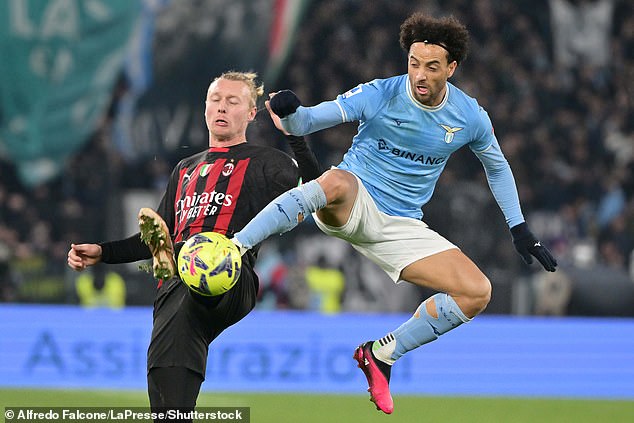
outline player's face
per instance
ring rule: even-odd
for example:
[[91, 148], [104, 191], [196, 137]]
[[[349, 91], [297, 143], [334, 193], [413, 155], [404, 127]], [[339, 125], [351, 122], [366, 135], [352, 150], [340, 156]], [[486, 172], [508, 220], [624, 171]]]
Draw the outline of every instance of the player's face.
[[249, 122], [255, 118], [257, 110], [252, 104], [249, 88], [244, 82], [224, 79], [218, 79], [210, 85], [206, 96], [205, 118], [210, 136], [210, 146], [230, 146], [246, 141], [246, 130]]
[[452, 76], [457, 65], [455, 61], [448, 63], [447, 52], [442, 46], [420, 42], [415, 42], [410, 48], [408, 59], [408, 74], [411, 90], [416, 100], [427, 106], [436, 106], [441, 103], [446, 91], [446, 82], [448, 78]]

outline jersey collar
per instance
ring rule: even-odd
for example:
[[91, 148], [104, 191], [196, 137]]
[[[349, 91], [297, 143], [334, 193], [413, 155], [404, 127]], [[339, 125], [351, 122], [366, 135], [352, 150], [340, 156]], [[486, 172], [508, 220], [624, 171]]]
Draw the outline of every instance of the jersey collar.
[[437, 111], [443, 108], [447, 102], [451, 85], [448, 83], [446, 83], [446, 91], [442, 101], [439, 105], [435, 106], [427, 106], [421, 103], [415, 99], [411, 90], [411, 86], [409, 82], [409, 78], [406, 77], [405, 80], [407, 95], [414, 105], [423, 110], [432, 112]]

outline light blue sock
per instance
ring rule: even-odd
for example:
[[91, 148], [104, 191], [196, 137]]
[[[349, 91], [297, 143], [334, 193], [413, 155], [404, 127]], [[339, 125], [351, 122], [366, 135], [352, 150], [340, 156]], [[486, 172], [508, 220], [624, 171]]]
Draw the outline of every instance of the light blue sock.
[[263, 241], [271, 235], [284, 233], [294, 228], [308, 215], [326, 206], [327, 202], [324, 191], [315, 179], [307, 183], [283, 193], [270, 203], [261, 211], [240, 231], [234, 234], [234, 238], [245, 248], [249, 249]]
[[376, 357], [387, 363], [391, 364], [407, 352], [435, 340], [441, 335], [453, 329], [462, 324], [471, 321], [464, 314], [450, 295], [439, 293], [431, 297], [435, 302], [438, 318], [434, 318], [427, 313], [425, 302], [421, 304], [413, 317], [385, 337], [378, 340], [373, 344], [373, 351]]

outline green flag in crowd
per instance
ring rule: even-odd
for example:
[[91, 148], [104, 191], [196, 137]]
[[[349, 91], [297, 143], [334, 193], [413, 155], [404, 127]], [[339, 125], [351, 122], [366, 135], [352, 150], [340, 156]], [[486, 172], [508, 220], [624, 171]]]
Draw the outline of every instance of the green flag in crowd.
[[87, 141], [104, 115], [110, 101], [114, 84], [122, 69], [128, 43], [141, 7], [140, 1], [117, 0], [7, 0], [0, 3], [0, 155], [16, 164], [21, 180], [27, 185], [36, 185], [56, 175], [67, 159]]

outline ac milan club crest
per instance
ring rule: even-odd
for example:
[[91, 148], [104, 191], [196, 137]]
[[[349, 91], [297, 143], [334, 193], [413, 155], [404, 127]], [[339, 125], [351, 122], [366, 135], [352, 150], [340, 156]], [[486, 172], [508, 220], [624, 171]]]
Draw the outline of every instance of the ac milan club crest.
[[222, 175], [225, 176], [229, 176], [233, 171], [235, 167], [233, 163], [228, 163], [226, 164], [225, 164], [222, 171]]

